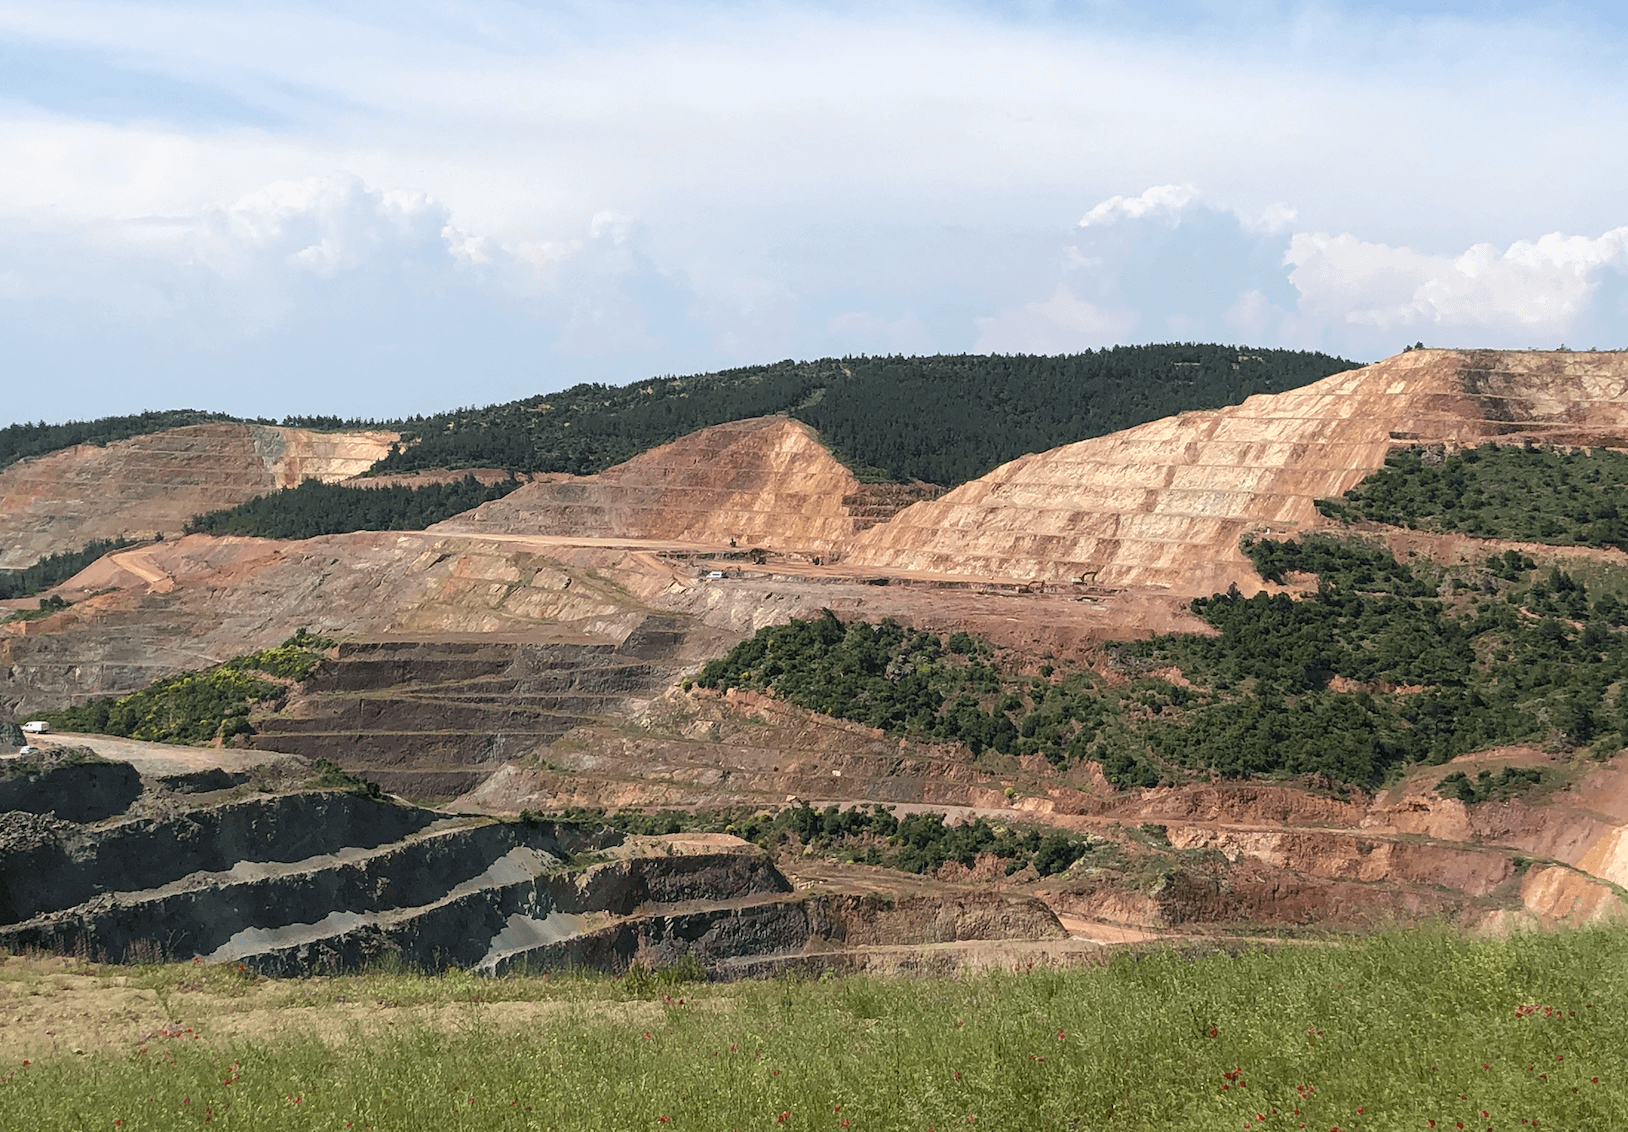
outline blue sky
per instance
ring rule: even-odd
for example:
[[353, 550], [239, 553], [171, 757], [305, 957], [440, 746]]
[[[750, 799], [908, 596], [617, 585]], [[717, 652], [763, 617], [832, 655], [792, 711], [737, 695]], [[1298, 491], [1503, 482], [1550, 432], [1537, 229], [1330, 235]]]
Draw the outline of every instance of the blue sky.
[[387, 416], [502, 400], [570, 385], [841, 353], [1062, 352], [1123, 342], [1210, 340], [1324, 349], [1369, 361], [1406, 345], [1628, 347], [1628, 20], [1619, 4], [939, 3], [901, 5], [389, 3], [0, 3], [0, 420], [59, 419], [182, 405], [275, 416], [296, 411]]

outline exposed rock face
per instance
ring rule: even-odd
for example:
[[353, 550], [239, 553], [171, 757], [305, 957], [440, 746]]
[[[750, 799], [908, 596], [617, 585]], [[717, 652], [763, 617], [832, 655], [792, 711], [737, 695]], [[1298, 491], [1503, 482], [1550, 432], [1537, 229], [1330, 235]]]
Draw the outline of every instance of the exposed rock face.
[[688, 955], [726, 974], [729, 961], [775, 960], [857, 944], [1062, 938], [1057, 920], [1041, 903], [973, 893], [945, 901], [837, 893], [797, 894], [763, 850], [722, 834], [641, 837], [555, 824], [448, 820], [428, 810], [348, 794], [298, 793], [89, 827], [25, 813], [0, 813], [0, 945], [123, 960], [192, 956], [282, 976], [352, 970], [390, 955], [414, 967], [440, 969], [448, 963], [496, 974], [520, 964], [559, 969], [583, 966], [625, 970], [636, 958], [661, 965]]
[[223, 423], [184, 427], [109, 443], [105, 447], [82, 445], [18, 462], [0, 472], [0, 569], [23, 568], [52, 553], [75, 550], [94, 540], [125, 536], [177, 535], [192, 515], [232, 506], [312, 477], [332, 483], [353, 476], [387, 454], [395, 432], [318, 433], [303, 429]]
[[[60, 824], [49, 836], [9, 837], [0, 846], [0, 859], [7, 882], [0, 907], [0, 923], [16, 923], [44, 913], [60, 911], [111, 893], [162, 888], [193, 874], [228, 872], [248, 864], [291, 863], [350, 850], [372, 850], [422, 831], [437, 819], [433, 812], [367, 797], [336, 793], [314, 793], [263, 797], [199, 810], [168, 818], [137, 818], [92, 829]], [[130, 764], [108, 763], [128, 771]]]
[[[1377, 804], [1363, 823], [1364, 828], [1509, 847], [1560, 865], [1534, 866], [1521, 879], [1521, 898], [1530, 911], [1549, 920], [1583, 922], [1622, 912], [1621, 888], [1628, 885], [1628, 770], [1619, 759], [1586, 773], [1574, 788], [1553, 793], [1536, 805], [1526, 800], [1482, 803], [1471, 807], [1456, 799], [1440, 797], [1427, 787], [1437, 774], [1420, 772], [1397, 791], [1400, 797]], [[1454, 767], [1500, 762], [1543, 766], [1547, 760], [1534, 751], [1516, 747], [1456, 759]]]
[[1163, 588], [1177, 594], [1200, 595], [1259, 584], [1237, 544], [1246, 529], [1298, 529], [1319, 523], [1313, 500], [1338, 496], [1380, 467], [1391, 448], [1402, 443], [1439, 442], [1452, 446], [1530, 438], [1556, 444], [1628, 445], [1628, 353], [1410, 352], [1285, 393], [1252, 397], [1240, 406], [1181, 415], [1016, 460], [934, 501], [919, 503], [853, 540], [844, 560], [891, 570]]
[[27, 758], [7, 757], [0, 764], [0, 812], [15, 811], [41, 815], [50, 814], [74, 822], [96, 821], [125, 811], [142, 790], [140, 776], [130, 764], [101, 759], [92, 752], [58, 748]]
[[595, 719], [625, 717], [635, 705], [658, 695], [678, 674], [672, 659], [684, 640], [687, 619], [648, 617], [621, 643], [461, 641], [398, 641], [339, 645], [336, 658], [325, 662], [283, 711], [259, 722], [252, 746], [313, 758], [331, 758], [377, 782], [387, 790], [414, 798], [446, 797], [470, 791], [507, 759], [519, 758], [545, 747], [573, 728]]
[[196, 536], [109, 556], [85, 572], [101, 585], [124, 585], [120, 590], [83, 600], [54, 616], [0, 626], [0, 710], [28, 711], [134, 689], [180, 671], [193, 670], [280, 642], [300, 627], [364, 639], [407, 637], [420, 640], [471, 634], [525, 634], [530, 641], [621, 642], [650, 612], [583, 571], [569, 571], [517, 546], [407, 532], [333, 536], [290, 543]]
[[821, 552], [840, 547], [858, 531], [880, 522], [923, 494], [922, 490], [894, 485], [864, 485], [831, 456], [805, 424], [784, 418], [757, 418], [709, 428], [645, 453], [595, 476], [549, 478], [435, 526], [432, 530], [473, 534], [500, 533], [627, 538], [760, 547]]
[[[0, 936], [8, 945], [96, 955], [116, 962], [158, 951], [177, 957], [196, 955], [285, 975], [353, 968], [390, 951], [414, 966], [495, 966], [543, 946], [589, 934], [575, 946], [587, 960], [626, 967], [651, 912], [709, 912], [714, 904], [778, 904], [790, 888], [764, 853], [733, 838], [643, 839], [565, 827], [439, 821], [433, 812], [347, 794], [281, 795], [157, 820], [138, 819], [93, 829], [25, 818], [0, 829], [0, 858], [7, 878]], [[633, 929], [630, 947], [604, 947], [591, 931], [621, 919]], [[574, 854], [617, 847], [610, 862], [571, 870], [561, 868]]]

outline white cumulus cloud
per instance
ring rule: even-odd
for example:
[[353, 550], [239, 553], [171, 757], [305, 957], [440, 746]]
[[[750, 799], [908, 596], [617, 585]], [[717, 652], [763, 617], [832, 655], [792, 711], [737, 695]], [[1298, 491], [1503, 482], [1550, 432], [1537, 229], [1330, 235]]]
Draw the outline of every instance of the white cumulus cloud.
[[1087, 212], [1077, 226], [1084, 228], [1110, 223], [1122, 218], [1133, 219], [1162, 215], [1173, 217], [1178, 216], [1184, 208], [1198, 198], [1198, 191], [1190, 185], [1168, 184], [1150, 187], [1138, 196], [1130, 197], [1116, 195], [1100, 202]]
[[[373, 265], [393, 268], [404, 259], [450, 261], [454, 251], [447, 238], [450, 227], [447, 209], [422, 193], [386, 192], [368, 187], [358, 176], [342, 172], [319, 178], [277, 182], [244, 196], [228, 207], [206, 210], [190, 228], [197, 260], [224, 275], [234, 276], [255, 267], [279, 264], [325, 276]], [[461, 235], [458, 244], [467, 250], [469, 237]]]
[[1136, 321], [1136, 313], [1122, 310], [1107, 310], [1074, 295], [1067, 285], [1059, 284], [1048, 299], [1001, 312], [995, 316], [976, 320], [980, 335], [972, 350], [976, 353], [1008, 353], [1051, 354], [1075, 352], [1120, 342]]
[[1537, 335], [1563, 335], [1586, 313], [1604, 267], [1628, 265], [1628, 226], [1593, 237], [1553, 233], [1534, 240], [1518, 240], [1501, 252], [1492, 245], [1480, 242], [1458, 255], [1437, 255], [1363, 240], [1351, 234], [1299, 233], [1292, 237], [1285, 259], [1291, 283], [1300, 291], [1300, 312], [1327, 321], [1369, 326], [1385, 331], [1430, 326], [1485, 333], [1517, 329]]

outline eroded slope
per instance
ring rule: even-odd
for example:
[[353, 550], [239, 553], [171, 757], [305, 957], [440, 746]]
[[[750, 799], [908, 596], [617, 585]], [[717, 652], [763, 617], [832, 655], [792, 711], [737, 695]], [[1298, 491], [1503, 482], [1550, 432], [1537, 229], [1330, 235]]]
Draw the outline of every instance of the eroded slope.
[[20, 461], [0, 472], [0, 569], [22, 568], [50, 554], [76, 550], [93, 540], [117, 537], [175, 536], [192, 515], [229, 507], [310, 478], [336, 482], [361, 472], [387, 453], [397, 434], [384, 432], [320, 433], [298, 428], [222, 423], [179, 428], [100, 445], [83, 445]]
[[705, 429], [643, 454], [595, 476], [548, 478], [435, 526], [432, 530], [471, 534], [520, 534], [660, 540], [825, 552], [842, 547], [854, 534], [884, 519], [923, 494], [897, 485], [863, 485], [823, 447], [806, 424], [783, 418], [757, 418]]

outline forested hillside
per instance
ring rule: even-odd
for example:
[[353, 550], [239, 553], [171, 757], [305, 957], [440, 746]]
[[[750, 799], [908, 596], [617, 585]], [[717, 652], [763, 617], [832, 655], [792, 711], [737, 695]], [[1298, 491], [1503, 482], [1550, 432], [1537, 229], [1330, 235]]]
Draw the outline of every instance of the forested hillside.
[[412, 442], [376, 465], [378, 471], [494, 466], [517, 472], [594, 473], [703, 427], [770, 413], [785, 413], [816, 428], [840, 458], [868, 478], [917, 479], [952, 487], [1016, 457], [1185, 411], [1237, 403], [1251, 394], [1281, 392], [1350, 368], [1357, 363], [1309, 352], [1179, 344], [1114, 348], [1066, 356], [958, 356], [855, 358], [780, 363], [688, 377], [655, 378], [623, 387], [580, 385], [556, 394], [392, 424]]
[[1609, 450], [1556, 450], [1522, 446], [1498, 446], [1491, 443], [1449, 455], [1417, 449], [1398, 450], [1387, 458], [1385, 468], [1363, 480], [1340, 500], [1319, 502], [1321, 512], [1342, 520], [1366, 519], [1387, 524], [1441, 531], [1457, 531], [1474, 536], [1628, 550], [1628, 454]]
[[[1536, 571], [1529, 559], [1506, 555], [1472, 570], [1445, 571], [1426, 561], [1402, 564], [1383, 546], [1311, 535], [1304, 542], [1259, 540], [1244, 547], [1264, 575], [1315, 574], [1320, 586], [1311, 597], [1220, 594], [1191, 606], [1219, 635], [1180, 634], [1109, 647], [1108, 656], [1130, 681], [1110, 682], [1088, 670], [1014, 667], [962, 632], [948, 636], [825, 617], [766, 629], [702, 669], [699, 684], [765, 690], [808, 708], [925, 740], [962, 740], [976, 753], [1041, 754], [1058, 766], [1093, 758], [1117, 785], [1150, 785], [1191, 775], [1319, 774], [1341, 781], [1372, 786], [1401, 764], [1435, 762], [1498, 744], [1532, 740], [1616, 750], [1628, 735], [1628, 606], [1610, 589], [1592, 593], [1585, 581], [1563, 570]], [[1151, 674], [1179, 668], [1181, 682]]]
[[503, 496], [520, 485], [513, 477], [488, 486], [467, 475], [460, 481], [417, 486], [389, 485], [362, 487], [322, 483], [313, 479], [246, 502], [235, 507], [192, 517], [185, 530], [188, 534], [241, 535], [267, 538], [300, 539], [358, 531], [417, 530]]
[[1328, 355], [1286, 350], [1240, 350], [1223, 345], [1177, 345], [1119, 347], [1067, 356], [960, 356], [864, 359], [848, 365], [853, 373], [828, 386], [824, 395], [791, 415], [813, 426], [839, 455], [858, 465], [878, 467], [899, 480], [919, 479], [951, 488], [1025, 454], [1113, 432], [1181, 412], [1235, 404], [1254, 394], [1283, 392], [1357, 365]]

